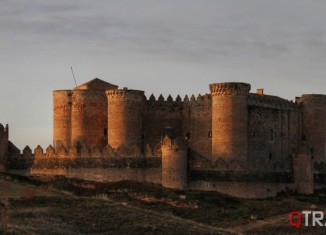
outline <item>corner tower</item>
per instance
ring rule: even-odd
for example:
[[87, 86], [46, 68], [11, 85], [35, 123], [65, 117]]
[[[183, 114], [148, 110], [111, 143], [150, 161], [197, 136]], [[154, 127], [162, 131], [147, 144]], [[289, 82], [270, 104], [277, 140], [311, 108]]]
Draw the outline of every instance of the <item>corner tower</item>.
[[165, 136], [162, 143], [162, 186], [169, 188], [178, 189], [187, 189], [187, 151], [188, 147], [183, 139], [179, 137], [173, 140], [166, 136]]
[[251, 88], [250, 84], [244, 83], [217, 83], [213, 84], [210, 84], [210, 89], [212, 97], [212, 161], [215, 162], [219, 158], [246, 160], [247, 156], [248, 142], [247, 138], [248, 120], [248, 95]]
[[306, 94], [297, 99], [297, 102], [301, 105], [302, 109], [302, 136], [301, 140], [302, 144], [306, 144], [310, 149], [310, 153], [313, 157], [315, 162], [326, 161], [326, 125], [325, 121], [326, 117], [326, 95], [316, 94]]
[[112, 146], [113, 148], [117, 148], [123, 145], [126, 147], [130, 147], [134, 145], [141, 146], [142, 142], [142, 119], [141, 115], [143, 106], [145, 100], [144, 91], [136, 90], [120, 89], [114, 90], [106, 91], [108, 102], [108, 144]]
[[61, 90], [53, 91], [53, 144], [56, 149], [63, 145], [67, 148], [73, 146], [77, 141], [92, 147], [96, 146], [103, 147], [107, 142], [107, 99], [105, 93], [106, 90], [117, 89], [118, 86], [108, 83], [97, 78], [94, 79], [71, 90]]

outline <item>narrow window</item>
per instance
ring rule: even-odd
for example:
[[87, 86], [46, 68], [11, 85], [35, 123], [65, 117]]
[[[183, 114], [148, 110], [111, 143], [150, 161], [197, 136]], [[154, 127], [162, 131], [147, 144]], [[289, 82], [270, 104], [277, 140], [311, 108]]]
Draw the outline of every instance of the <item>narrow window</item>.
[[190, 133], [191, 132], [187, 132], [185, 139], [186, 140], [190, 140], [190, 136], [191, 138]]
[[106, 136], [108, 135], [108, 129], [106, 128], [104, 128], [104, 133], [103, 131], [105, 137]]
[[272, 128], [270, 131], [270, 141], [274, 141], [274, 131]]
[[283, 132], [281, 135], [281, 140], [284, 141], [285, 141], [285, 134]]
[[209, 131], [208, 133], [208, 137], [211, 138], [212, 138], [212, 131]]

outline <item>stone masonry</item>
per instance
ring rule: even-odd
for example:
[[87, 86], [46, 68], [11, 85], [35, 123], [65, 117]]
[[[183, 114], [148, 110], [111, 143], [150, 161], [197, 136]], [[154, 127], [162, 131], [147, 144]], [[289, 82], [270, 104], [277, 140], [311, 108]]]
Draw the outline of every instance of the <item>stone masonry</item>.
[[8, 140], [8, 128], [0, 128], [0, 165], [11, 170], [31, 169], [31, 173], [63, 174], [69, 177], [75, 177], [105, 181], [114, 181], [126, 179], [158, 183], [168, 188], [207, 190], [217, 191], [240, 197], [262, 197], [273, 196], [278, 192], [284, 190], [293, 190], [308, 194], [313, 192], [314, 188], [326, 186], [326, 95], [307, 94], [296, 98], [294, 102], [274, 96], [264, 94], [263, 89], [259, 89], [256, 93], [250, 93], [251, 85], [244, 83], [217, 83], [209, 85], [210, 93], [196, 96], [187, 96], [182, 99], [179, 95], [174, 100], [170, 95], [166, 99], [161, 95], [157, 98], [153, 95], [147, 98], [142, 90], [120, 89], [116, 86], [96, 78], [71, 90], [58, 90], [53, 92], [53, 146], [49, 146], [45, 151], [39, 146], [33, 151], [27, 146], [22, 153]]

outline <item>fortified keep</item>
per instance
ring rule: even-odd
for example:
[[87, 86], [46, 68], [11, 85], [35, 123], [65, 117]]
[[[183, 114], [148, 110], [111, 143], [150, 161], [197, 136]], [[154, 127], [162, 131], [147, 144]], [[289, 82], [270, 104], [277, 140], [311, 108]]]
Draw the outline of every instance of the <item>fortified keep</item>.
[[78, 142], [87, 144], [89, 146], [99, 146], [104, 147], [107, 143], [108, 110], [108, 102], [105, 93], [106, 90], [117, 89], [117, 86], [110, 84], [99, 79], [95, 78], [89, 82], [74, 88], [74, 90], [67, 90], [53, 91], [53, 131], [54, 147], [58, 148], [62, 145], [68, 148], [74, 145]]
[[33, 151], [27, 146], [22, 153], [8, 140], [8, 127], [0, 126], [0, 167], [11, 169], [30, 169], [30, 174], [60, 174], [70, 177], [101, 181], [135, 180], [145, 182], [159, 183], [166, 187], [177, 189], [188, 189], [217, 191], [239, 197], [256, 198], [270, 197], [283, 190], [292, 190], [307, 194], [312, 193], [314, 189], [326, 187], [326, 95], [307, 94], [296, 98], [294, 102], [274, 96], [264, 94], [263, 89], [258, 89], [256, 93], [252, 93], [250, 83], [216, 83], [209, 85], [210, 93], [203, 95], [171, 98], [161, 95], [157, 98], [153, 95], [147, 98], [143, 91], [124, 89], [96, 78], [71, 90], [58, 90], [53, 92], [53, 144], [44, 150], [39, 146]]

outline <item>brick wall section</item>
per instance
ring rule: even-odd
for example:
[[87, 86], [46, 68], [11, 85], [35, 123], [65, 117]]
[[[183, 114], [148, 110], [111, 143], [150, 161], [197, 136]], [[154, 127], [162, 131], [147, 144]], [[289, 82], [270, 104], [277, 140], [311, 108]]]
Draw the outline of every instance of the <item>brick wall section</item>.
[[212, 134], [211, 136], [212, 128], [212, 118], [211, 95], [205, 95], [203, 96], [198, 96], [196, 100], [187, 102], [184, 103], [183, 118], [183, 136], [187, 137], [188, 133], [189, 135], [188, 144], [190, 149], [211, 162], [212, 140]]
[[172, 130], [176, 136], [183, 136], [182, 124], [183, 122], [182, 118], [183, 104], [180, 102], [167, 101], [163, 101], [147, 100], [145, 108], [142, 117], [143, 134], [145, 143], [150, 145], [153, 148], [158, 147], [158, 144], [160, 144], [163, 136], [170, 130]]
[[61, 90], [53, 91], [53, 147], [56, 149], [63, 145], [67, 148], [76, 144], [77, 141], [90, 147], [98, 146], [102, 148], [107, 142], [107, 99], [105, 93], [106, 90], [117, 89], [118, 86], [108, 83], [97, 78], [92, 80], [73, 89], [75, 90]]
[[90, 147], [95, 146], [102, 147], [106, 145], [107, 141], [107, 137], [106, 132], [108, 119], [107, 118], [108, 109], [107, 100], [105, 93], [105, 91], [99, 90], [74, 90], [72, 93], [72, 100], [71, 123], [71, 144], [74, 145], [77, 141]]
[[108, 107], [108, 144], [112, 146], [113, 148], [117, 148], [123, 145], [127, 147], [130, 147], [134, 145], [141, 146], [142, 142], [142, 112], [144, 104], [144, 91], [121, 89], [115, 90], [107, 91]]
[[72, 91], [70, 90], [63, 90], [59, 91], [53, 91], [53, 146], [56, 148], [61, 146], [59, 145], [70, 146], [71, 144], [71, 122], [72, 100]]
[[193, 181], [189, 183], [188, 188], [192, 190], [213, 191], [218, 192], [237, 197], [244, 198], [260, 198], [275, 197], [278, 192], [285, 191], [293, 188], [293, 183], [272, 183], [250, 182], [227, 182], [219, 181], [221, 182], [198, 181]]
[[305, 142], [310, 149], [315, 161], [319, 162], [326, 160], [326, 148], [325, 150], [326, 142], [326, 121], [325, 123], [326, 117], [326, 95], [304, 95], [297, 99], [298, 103], [302, 106], [302, 141]]
[[313, 175], [313, 171], [312, 167], [313, 161], [311, 156], [307, 155], [297, 155], [299, 156], [294, 156], [293, 161], [293, 165], [294, 185], [294, 190], [297, 192], [304, 194], [313, 194], [314, 190]]
[[[248, 160], [255, 163], [258, 165], [264, 164], [266, 162], [270, 162], [271, 166], [268, 170], [273, 171], [285, 170], [281, 167], [284, 160], [291, 158], [292, 152], [299, 152], [299, 111], [296, 105], [279, 98], [265, 96], [259, 98], [260, 100], [265, 99], [264, 105], [255, 103], [252, 99], [256, 99], [255, 95], [251, 94], [249, 101], [250, 105], [249, 107], [248, 130]], [[285, 103], [285, 105], [277, 104], [277, 101]]]
[[184, 142], [183, 138], [179, 138], [172, 140], [167, 136], [163, 139], [162, 148], [162, 184], [164, 187], [176, 189], [187, 189], [187, 147]]
[[248, 115], [247, 104], [250, 88], [250, 84], [242, 83], [218, 83], [214, 84], [210, 84], [210, 88], [212, 97], [212, 156], [214, 161], [218, 158], [228, 158], [241, 159], [245, 160], [247, 157], [248, 140], [247, 139]]

